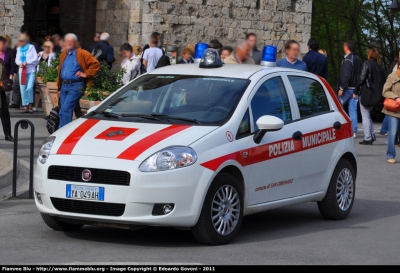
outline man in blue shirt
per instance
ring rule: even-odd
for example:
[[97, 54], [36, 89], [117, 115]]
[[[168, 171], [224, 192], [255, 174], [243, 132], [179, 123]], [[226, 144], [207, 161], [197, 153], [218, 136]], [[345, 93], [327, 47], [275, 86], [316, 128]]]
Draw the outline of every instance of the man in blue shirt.
[[300, 45], [297, 41], [293, 40], [290, 40], [286, 42], [285, 47], [286, 58], [284, 58], [278, 61], [277, 64], [278, 67], [289, 68], [306, 71], [308, 71], [306, 63], [305, 63], [297, 58], [300, 52]]
[[59, 128], [61, 128], [72, 121], [72, 113], [78, 103], [86, 88], [86, 85], [91, 83], [92, 79], [100, 68], [100, 65], [96, 58], [94, 57], [88, 52], [82, 49], [77, 49], [77, 37], [73, 34], [67, 34], [65, 37], [65, 44], [66, 50], [60, 55], [60, 67], [58, 81], [58, 85], [60, 92], [60, 103], [61, 105], [59, 114], [60, 118]]
[[308, 43], [309, 51], [303, 58], [303, 60], [306, 64], [308, 69], [308, 72], [315, 74], [322, 77], [325, 79], [329, 78], [328, 77], [328, 64], [327, 57], [324, 55], [318, 52], [319, 46], [318, 42], [315, 38], [310, 38]]

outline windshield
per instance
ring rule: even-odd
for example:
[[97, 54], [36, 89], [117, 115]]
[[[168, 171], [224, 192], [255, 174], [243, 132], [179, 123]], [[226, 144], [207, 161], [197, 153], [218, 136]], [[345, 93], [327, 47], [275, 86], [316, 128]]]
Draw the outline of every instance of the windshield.
[[145, 119], [147, 121], [163, 123], [189, 123], [205, 125], [221, 125], [228, 121], [235, 110], [237, 105], [250, 81], [245, 79], [174, 75], [145, 75], [130, 83], [99, 107], [92, 115], [94, 116], [99, 115], [108, 118], [117, 118], [123, 120]]

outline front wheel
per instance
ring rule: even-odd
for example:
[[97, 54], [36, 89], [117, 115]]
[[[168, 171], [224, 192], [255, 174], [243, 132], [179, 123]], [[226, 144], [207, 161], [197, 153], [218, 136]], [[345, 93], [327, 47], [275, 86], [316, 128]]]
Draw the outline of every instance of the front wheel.
[[350, 162], [346, 159], [342, 158], [339, 161], [333, 173], [326, 195], [322, 201], [318, 202], [318, 207], [320, 212], [324, 218], [332, 220], [341, 220], [346, 218], [350, 212], [354, 203], [355, 195], [355, 173], [353, 167]]
[[237, 233], [241, 224], [243, 216], [243, 189], [239, 182], [230, 174], [221, 173], [216, 176], [207, 193], [199, 219], [196, 225], [192, 228], [192, 232], [195, 238], [201, 243], [212, 245], [220, 245], [229, 243]]

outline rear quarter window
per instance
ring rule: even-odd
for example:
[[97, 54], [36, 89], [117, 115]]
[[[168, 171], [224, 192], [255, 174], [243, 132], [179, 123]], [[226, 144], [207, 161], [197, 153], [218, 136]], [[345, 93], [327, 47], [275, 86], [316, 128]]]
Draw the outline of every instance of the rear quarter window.
[[300, 117], [303, 118], [311, 116], [328, 112], [331, 110], [325, 91], [324, 87], [317, 81], [313, 79], [299, 76], [288, 76], [288, 78], [295, 95], [300, 113]]

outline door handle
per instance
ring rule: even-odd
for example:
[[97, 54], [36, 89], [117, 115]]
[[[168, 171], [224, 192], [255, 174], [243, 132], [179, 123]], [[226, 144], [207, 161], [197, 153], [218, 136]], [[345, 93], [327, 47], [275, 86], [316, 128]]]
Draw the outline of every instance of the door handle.
[[303, 135], [300, 131], [298, 131], [293, 134], [293, 139], [296, 140], [301, 140]]
[[333, 128], [337, 130], [340, 130], [342, 128], [342, 124], [338, 121], [337, 121], [333, 124]]

